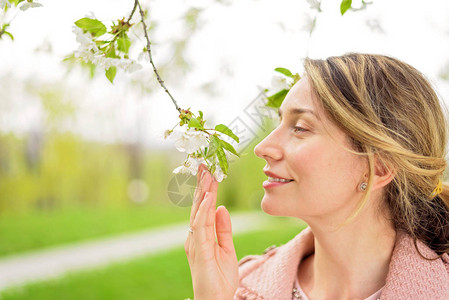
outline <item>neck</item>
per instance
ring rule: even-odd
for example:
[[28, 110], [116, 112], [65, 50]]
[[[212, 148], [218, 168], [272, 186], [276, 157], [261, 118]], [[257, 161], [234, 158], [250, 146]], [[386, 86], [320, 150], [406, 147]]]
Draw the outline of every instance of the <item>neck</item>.
[[396, 234], [392, 224], [381, 220], [379, 216], [371, 215], [367, 212], [374, 210], [368, 209], [361, 212], [356, 219], [338, 229], [331, 225], [323, 226], [322, 221], [315, 224], [309, 223], [315, 237], [315, 252], [301, 263], [298, 278], [303, 289], [312, 299], [364, 299], [377, 291], [384, 286], [393, 249], [395, 242]]

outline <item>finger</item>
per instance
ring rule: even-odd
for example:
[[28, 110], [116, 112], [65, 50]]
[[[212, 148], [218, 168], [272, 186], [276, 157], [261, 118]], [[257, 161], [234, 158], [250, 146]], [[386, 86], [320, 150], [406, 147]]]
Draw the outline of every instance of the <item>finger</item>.
[[[193, 221], [195, 212], [197, 211], [199, 205], [197, 199], [199, 198], [201, 189], [200, 185], [202, 180], [203, 171], [208, 168], [203, 164], [200, 164], [197, 171], [197, 182], [194, 194], [194, 197], [191, 210], [189, 227], [190, 226], [191, 228]], [[185, 252], [187, 256], [190, 265], [189, 251], [191, 238], [191, 233], [189, 230], [184, 246]]]
[[228, 253], [235, 253], [235, 250], [233, 242], [232, 233], [232, 225], [230, 215], [227, 209], [223, 206], [219, 206], [216, 211], [215, 216], [215, 222], [217, 241], [219, 245], [222, 249]]
[[194, 199], [196, 199], [198, 195], [198, 193], [201, 189], [199, 188], [203, 173], [203, 171], [207, 170], [207, 168], [204, 164], [200, 164], [199, 168], [198, 166], [197, 177], [197, 182], [194, 195]]
[[190, 253], [191, 249], [190, 251], [191, 238], [190, 237], [191, 233], [189, 231], [189, 234], [185, 242], [184, 247], [185, 252], [188, 260], [189, 265], [191, 266], [190, 256], [191, 252]]
[[[211, 178], [211, 181], [210, 192], [217, 194], [219, 182], [215, 180], [215, 178], [211, 175], [210, 174]], [[209, 172], [208, 172], [209, 174], [211, 173]]]
[[[215, 215], [216, 209], [217, 193], [215, 192], [208, 192], [209, 195], [212, 199], [211, 203], [209, 204], [210, 208], [207, 211], [206, 221], [205, 226], [207, 227], [211, 227], [213, 230], [215, 223]], [[213, 232], [212, 234], [212, 238], [215, 242], [215, 232]], [[213, 184], [212, 182], [212, 184], [211, 187]]]
[[[201, 235], [199, 238], [199, 242], [194, 242], [196, 237], [191, 236], [189, 247], [190, 256], [193, 257], [195, 256], [195, 248], [209, 240], [215, 241], [214, 220], [215, 222], [215, 210], [217, 193], [216, 192], [218, 188], [218, 182], [214, 180], [214, 179], [210, 172], [206, 169], [204, 172], [203, 179], [202, 179], [204, 184], [210, 186], [206, 189], [203, 189], [204, 194], [204, 198], [197, 203], [198, 209], [193, 218], [191, 227], [194, 228], [196, 223], [196, 219], [200, 217], [201, 213], [201, 218], [198, 222], [205, 225], [203, 225], [205, 229], [196, 236]], [[212, 196], [212, 203], [210, 204], [210, 208], [207, 207], [208, 203], [202, 204], [206, 200], [206, 196], [209, 190], [214, 191]], [[204, 206], [203, 211], [200, 212], [202, 206]], [[206, 219], [204, 224], [204, 218]], [[196, 231], [195, 229], [192, 230]]]
[[[189, 231], [184, 244], [184, 248], [187, 256], [189, 256], [191, 240], [192, 232], [191, 233], [189, 229]], [[188, 228], [190, 229], [191, 227]]]
[[[207, 210], [206, 215], [206, 221], [205, 226], [213, 228], [213, 227], [215, 223], [215, 206], [216, 208], [217, 195], [218, 183], [208, 171], [207, 171], [205, 175], [204, 174], [205, 178], [209, 178], [210, 177], [211, 182], [210, 187], [210, 191], [206, 193], [208, 193], [212, 199], [212, 203], [208, 204], [210, 205], [210, 209]], [[213, 239], [215, 242], [215, 233], [213, 233]]]
[[199, 187], [197, 187], [198, 191], [196, 196], [194, 199], [191, 210], [190, 219], [190, 225], [191, 227], [193, 223], [201, 203], [204, 198], [205, 193], [210, 190], [210, 186], [212, 181], [210, 177], [211, 176], [207, 176], [208, 171], [206, 170], [205, 170], [201, 179]]
[[[216, 242], [215, 241], [214, 222], [214, 218], [211, 219], [209, 216], [212, 209], [215, 211], [213, 204], [215, 201], [216, 195], [210, 192], [206, 192], [204, 199], [201, 204], [195, 219], [192, 226], [194, 232], [193, 235], [193, 245], [195, 249], [203, 248], [204, 251], [204, 245], [208, 245], [210, 241]], [[213, 251], [210, 251], [212, 255], [214, 255]]]
[[208, 170], [207, 169], [206, 165], [202, 164], [200, 164], [198, 168], [197, 175], [197, 186], [199, 185], [202, 173], [204, 170]]
[[201, 168], [199, 168], [197, 179], [197, 184], [195, 188], [194, 196], [191, 211], [191, 220], [190, 224], [191, 224], [193, 220], [194, 214], [198, 208], [199, 205], [198, 200], [200, 199], [201, 191], [205, 190], [202, 187], [202, 186], [204, 182], [204, 170]]

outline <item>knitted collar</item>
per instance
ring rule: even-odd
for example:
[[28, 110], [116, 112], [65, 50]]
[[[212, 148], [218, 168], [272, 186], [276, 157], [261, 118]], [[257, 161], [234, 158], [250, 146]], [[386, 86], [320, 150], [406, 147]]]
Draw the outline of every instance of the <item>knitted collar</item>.
[[[424, 260], [416, 250], [412, 239], [407, 233], [397, 232], [396, 240], [385, 285], [382, 291], [381, 300], [404, 299], [449, 299], [449, 256], [445, 253], [442, 258], [432, 261]], [[292, 300], [292, 285], [297, 275], [297, 269], [300, 259], [313, 251], [313, 234], [309, 226], [287, 243], [270, 251], [264, 255], [257, 258], [258, 262], [241, 268], [240, 278], [240, 286], [235, 295], [245, 295], [245, 299]], [[436, 253], [423, 243], [418, 240], [418, 248], [425, 257], [436, 257]]]

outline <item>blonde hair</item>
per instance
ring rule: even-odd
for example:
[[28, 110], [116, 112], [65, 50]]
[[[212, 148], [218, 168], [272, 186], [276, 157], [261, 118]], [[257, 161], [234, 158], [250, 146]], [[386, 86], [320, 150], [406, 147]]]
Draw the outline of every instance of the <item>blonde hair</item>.
[[431, 85], [421, 73], [413, 67], [390, 56], [350, 53], [345, 55], [322, 60], [306, 59], [304, 63], [306, 74], [312, 87], [325, 111], [337, 125], [343, 129], [352, 141], [356, 152], [367, 157], [370, 172], [366, 194], [355, 213], [356, 216], [369, 198], [374, 170], [374, 156], [386, 167], [394, 170], [394, 179], [385, 188], [383, 207], [388, 209], [396, 230], [403, 230], [410, 234], [415, 240], [420, 239], [438, 254], [449, 253], [449, 186], [447, 182], [442, 183], [442, 192], [435, 197], [430, 196], [444, 175], [446, 165], [448, 122], [443, 113], [443, 107]]

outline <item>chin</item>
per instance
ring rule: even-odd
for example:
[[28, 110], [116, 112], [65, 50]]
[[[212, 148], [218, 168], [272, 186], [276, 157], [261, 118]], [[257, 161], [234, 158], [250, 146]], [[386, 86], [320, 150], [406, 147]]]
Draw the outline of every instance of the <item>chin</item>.
[[265, 194], [261, 202], [261, 210], [269, 215], [283, 217], [289, 217], [300, 218], [295, 214], [296, 208], [294, 203], [292, 204], [288, 203], [288, 197], [278, 197], [278, 199], [274, 199], [275, 197]]
[[261, 203], [261, 209], [266, 213], [273, 216], [285, 216], [285, 213], [279, 211], [281, 207], [281, 205], [275, 201], [273, 201], [268, 197], [265, 195], [262, 200]]

